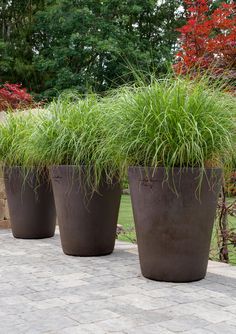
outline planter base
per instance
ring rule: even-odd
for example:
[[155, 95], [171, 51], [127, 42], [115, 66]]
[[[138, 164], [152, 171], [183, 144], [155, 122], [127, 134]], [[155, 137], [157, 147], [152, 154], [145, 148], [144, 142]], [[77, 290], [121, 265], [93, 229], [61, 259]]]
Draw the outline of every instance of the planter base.
[[65, 247], [61, 247], [63, 248], [63, 253], [66, 255], [74, 257], [94, 257], [107, 256], [113, 253], [114, 249], [114, 245], [112, 249], [112, 250], [108, 251], [110, 252], [106, 252], [102, 253], [104, 252], [95, 251], [91, 251], [85, 254], [81, 253], [83, 252], [78, 253], [80, 252], [75, 252], [71, 253], [66, 250]]

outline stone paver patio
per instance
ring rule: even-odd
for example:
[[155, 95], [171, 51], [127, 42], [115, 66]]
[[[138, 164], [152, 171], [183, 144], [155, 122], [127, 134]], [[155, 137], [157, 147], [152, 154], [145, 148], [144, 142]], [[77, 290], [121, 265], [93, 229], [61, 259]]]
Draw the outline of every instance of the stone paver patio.
[[86, 333], [101, 334], [105, 333], [128, 334], [197, 333], [202, 334], [219, 333], [236, 334], [236, 267], [210, 262], [206, 279], [198, 282], [183, 284], [156, 282], [144, 279], [140, 273], [136, 246], [127, 243], [117, 242], [115, 252], [110, 256], [87, 258], [70, 257], [62, 254], [58, 232], [53, 239], [33, 240], [27, 240], [13, 239], [9, 230], [0, 230], [0, 334], [22, 333], [27, 334], [49, 333], [54, 334], [69, 334]]

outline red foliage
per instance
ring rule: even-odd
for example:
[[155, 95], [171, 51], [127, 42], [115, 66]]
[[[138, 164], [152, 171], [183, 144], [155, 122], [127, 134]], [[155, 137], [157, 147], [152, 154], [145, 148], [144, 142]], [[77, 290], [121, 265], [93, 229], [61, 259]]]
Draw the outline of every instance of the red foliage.
[[31, 95], [27, 93], [25, 88], [24, 87], [23, 89], [21, 84], [10, 84], [6, 83], [0, 87], [0, 111], [3, 111], [9, 109], [7, 108], [14, 109], [20, 109], [25, 108], [29, 106], [32, 106], [33, 102], [33, 99]]
[[194, 69], [207, 69], [212, 68], [216, 74], [223, 73], [227, 68], [229, 77], [236, 79], [236, 3], [229, 4], [223, 3], [218, 8], [211, 12], [210, 7], [212, 1], [202, 0], [184, 0], [187, 10], [187, 24], [178, 30], [181, 34], [180, 38], [181, 48], [179, 52], [177, 53], [178, 61], [174, 66], [176, 73], [186, 73]]

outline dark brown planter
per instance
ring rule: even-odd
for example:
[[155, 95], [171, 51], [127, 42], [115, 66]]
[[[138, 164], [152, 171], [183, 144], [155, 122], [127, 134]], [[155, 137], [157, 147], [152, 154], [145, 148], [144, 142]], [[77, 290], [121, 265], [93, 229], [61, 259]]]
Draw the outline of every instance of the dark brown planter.
[[60, 232], [62, 247], [65, 254], [77, 256], [96, 256], [110, 254], [114, 248], [119, 207], [120, 203], [121, 191], [120, 186], [117, 182], [112, 186], [102, 181], [99, 190], [91, 195], [91, 191], [85, 184], [85, 167], [77, 168], [74, 166], [56, 166], [50, 168], [50, 172], [54, 194]]
[[38, 175], [32, 171], [28, 172], [25, 176], [21, 167], [4, 167], [4, 179], [8, 203], [11, 222], [12, 231], [14, 238], [31, 239], [36, 239], [52, 237], [55, 231], [56, 217], [54, 199], [52, 189], [46, 171], [44, 174]]
[[[174, 168], [173, 173], [169, 173], [169, 183], [166, 182], [167, 176], [164, 168], [159, 168], [155, 170], [150, 168], [129, 167], [129, 179], [138, 246], [141, 269], [143, 275], [148, 278], [161, 281], [184, 282], [199, 280], [205, 277], [207, 267], [212, 231], [216, 209], [218, 196], [221, 183], [222, 173], [220, 169], [207, 169], [206, 173], [207, 177], [204, 175], [199, 193], [195, 191], [199, 183], [199, 175], [200, 171], [198, 168], [190, 169], [180, 172], [180, 168]], [[173, 191], [173, 184], [175, 184], [176, 192]]]

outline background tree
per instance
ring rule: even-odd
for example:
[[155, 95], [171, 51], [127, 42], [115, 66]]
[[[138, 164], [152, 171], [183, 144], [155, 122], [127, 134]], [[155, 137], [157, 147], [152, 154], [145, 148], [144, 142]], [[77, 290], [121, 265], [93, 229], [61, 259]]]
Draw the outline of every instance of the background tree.
[[74, 88], [81, 93], [91, 88], [99, 92], [120, 84], [132, 78], [126, 65], [129, 63], [143, 70], [153, 68], [161, 72], [166, 70], [165, 63], [172, 60], [176, 44], [177, 34], [176, 28], [182, 24], [181, 14], [178, 9], [183, 1], [177, 0], [164, 1], [150, 0], [46, 0], [42, 1], [26, 0], [0, 0], [0, 30], [0, 81], [20, 82], [42, 97], [52, 97], [62, 90]]
[[236, 3], [231, 1], [227, 2], [215, 2], [207, 0], [198, 0], [194, 1], [190, 0], [184, 0], [187, 13], [187, 23], [177, 30], [181, 32], [180, 41], [180, 49], [177, 54], [178, 60], [174, 67], [178, 73], [185, 73], [191, 71], [208, 70], [210, 67], [215, 76], [224, 75], [229, 79], [236, 90]]
[[35, 13], [44, 7], [44, 0], [0, 0], [0, 85], [6, 81], [13, 83], [19, 82], [31, 89], [37, 89], [38, 72], [33, 64], [34, 48], [35, 41], [34, 40], [33, 28], [35, 23]]
[[178, 25], [175, 13], [181, 1], [167, 1], [158, 6], [156, 1], [150, 0], [146, 1], [138, 0], [82, 0], [78, 1], [62, 0], [47, 6], [45, 11], [38, 13], [36, 29], [42, 37], [37, 46], [38, 53], [34, 58], [35, 66], [46, 76], [42, 89], [48, 95], [55, 95], [56, 91], [60, 91], [64, 89], [73, 87], [81, 92], [85, 91], [90, 87], [99, 92], [130, 79], [129, 71], [126, 66], [129, 63], [142, 69], [153, 67], [160, 71], [164, 71], [164, 62], [172, 59], [173, 49], [177, 35], [174, 30]]

